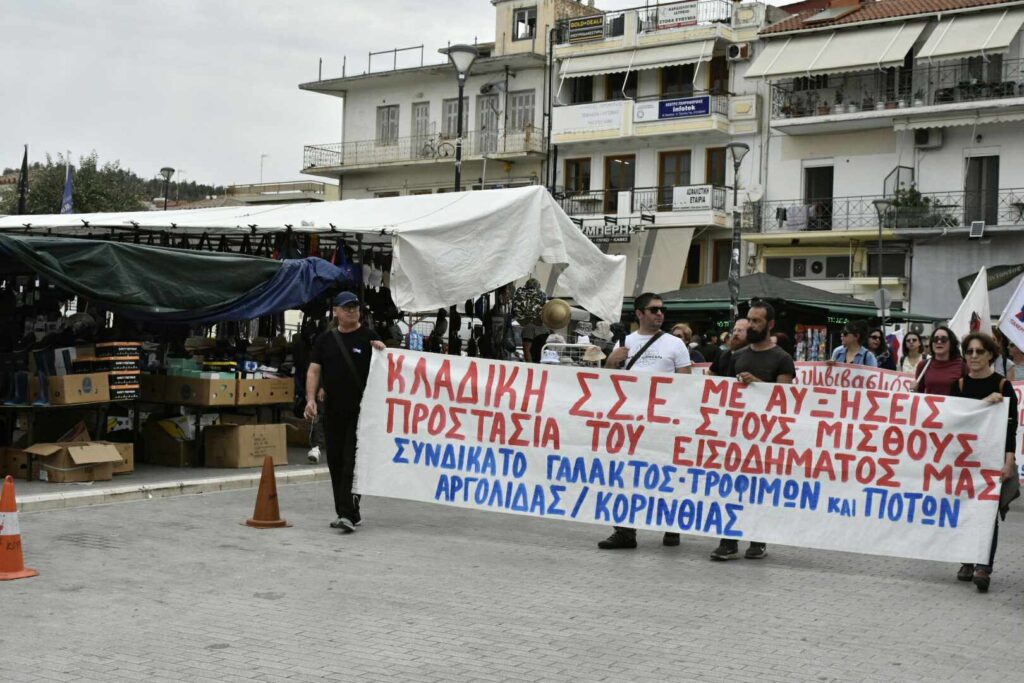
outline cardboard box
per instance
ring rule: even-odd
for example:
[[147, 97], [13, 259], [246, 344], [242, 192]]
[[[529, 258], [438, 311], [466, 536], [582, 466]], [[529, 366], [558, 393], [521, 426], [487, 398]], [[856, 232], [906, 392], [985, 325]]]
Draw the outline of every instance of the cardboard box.
[[140, 374], [140, 396], [141, 400], [151, 402], [163, 402], [166, 397], [166, 383], [167, 377], [163, 375]]
[[34, 444], [24, 449], [25, 453], [34, 454], [39, 465], [39, 479], [56, 483], [75, 482], [103, 481], [112, 479], [114, 465], [122, 462], [122, 456], [111, 443], [87, 441], [86, 442], [46, 443]]
[[109, 386], [106, 373], [89, 373], [87, 374], [75, 374], [60, 376], [52, 376], [48, 378], [50, 403], [57, 405], [67, 405], [85, 403], [105, 402], [109, 401]]
[[237, 405], [256, 405], [291, 404], [294, 400], [294, 380], [290, 378], [269, 378], [267, 379], [238, 379], [237, 384]]
[[165, 402], [184, 405], [223, 406], [235, 405], [236, 395], [236, 379], [207, 379], [184, 377], [173, 377], [167, 376], [166, 380], [164, 398]]
[[207, 467], [222, 468], [236, 468], [259, 467], [263, 465], [265, 456], [270, 455], [273, 459], [275, 466], [287, 465], [287, 449], [286, 428], [284, 424], [254, 425], [219, 424], [208, 427], [204, 430], [205, 442], [205, 459]]
[[113, 474], [125, 474], [134, 472], [134, 443], [102, 442], [111, 444], [118, 452], [121, 457], [121, 463], [115, 463], [113, 467]]
[[2, 455], [2, 461], [0, 461], [0, 475], [5, 476], [11, 476], [17, 479], [21, 479], [28, 480], [29, 471], [28, 464], [29, 456], [24, 450], [13, 448], [6, 448]]
[[143, 447], [139, 458], [140, 462], [159, 465], [179, 467], [190, 467], [195, 465], [196, 459], [196, 442], [175, 437], [170, 434], [155, 420], [150, 420], [143, 425], [142, 433]]
[[306, 448], [311, 448], [310, 435], [310, 423], [304, 419], [289, 417], [283, 417], [286, 428], [287, 445]]

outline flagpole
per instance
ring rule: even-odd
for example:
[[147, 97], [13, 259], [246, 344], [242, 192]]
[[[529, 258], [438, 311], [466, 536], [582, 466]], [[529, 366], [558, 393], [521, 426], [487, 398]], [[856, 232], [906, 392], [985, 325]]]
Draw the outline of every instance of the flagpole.
[[28, 170], [27, 149], [27, 143], [24, 147], [24, 152], [22, 165], [18, 187], [18, 196], [17, 211], [18, 215], [24, 215], [27, 211]]

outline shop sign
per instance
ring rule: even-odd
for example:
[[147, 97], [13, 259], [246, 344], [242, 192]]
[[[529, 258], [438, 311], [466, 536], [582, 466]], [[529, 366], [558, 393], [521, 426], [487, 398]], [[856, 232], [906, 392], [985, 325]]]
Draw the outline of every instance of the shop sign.
[[712, 192], [713, 186], [709, 185], [693, 185], [689, 186], [673, 187], [672, 206], [673, 210], [712, 210]]
[[631, 225], [617, 225], [604, 223], [606, 224], [602, 224], [584, 225], [580, 228], [583, 234], [593, 242], [597, 244], [620, 243], [626, 243], [630, 242], [633, 229]]
[[623, 108], [628, 100], [592, 103], [555, 107], [553, 115], [552, 129], [553, 136], [576, 133], [594, 133], [608, 131], [617, 131], [622, 132], [624, 115]]
[[569, 20], [568, 26], [567, 43], [572, 44], [598, 41], [604, 39], [604, 26], [605, 18], [603, 14], [600, 15], [582, 17]]
[[699, 2], [693, 1], [658, 6], [656, 12], [655, 30], [663, 30], [694, 25], [698, 23], [698, 12]]
[[710, 116], [710, 96], [687, 97], [645, 102], [637, 102], [634, 107], [634, 121], [639, 123], [653, 121]]

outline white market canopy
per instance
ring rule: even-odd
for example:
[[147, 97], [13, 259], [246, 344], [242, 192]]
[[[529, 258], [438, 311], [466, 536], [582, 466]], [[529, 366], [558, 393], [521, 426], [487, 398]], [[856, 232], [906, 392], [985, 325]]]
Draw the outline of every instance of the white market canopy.
[[619, 320], [626, 267], [625, 257], [603, 254], [579, 229], [542, 186], [521, 188], [300, 204], [221, 207], [189, 210], [53, 215], [21, 215], [0, 218], [0, 230], [17, 234], [29, 227], [32, 232], [84, 237], [107, 228], [167, 231], [169, 235], [277, 232], [287, 230], [322, 233], [333, 230], [342, 235], [364, 235], [364, 243], [390, 243], [394, 253], [390, 287], [397, 307], [407, 311], [426, 311], [454, 305], [530, 275], [539, 261], [563, 268], [557, 283], [579, 304], [603, 320]]

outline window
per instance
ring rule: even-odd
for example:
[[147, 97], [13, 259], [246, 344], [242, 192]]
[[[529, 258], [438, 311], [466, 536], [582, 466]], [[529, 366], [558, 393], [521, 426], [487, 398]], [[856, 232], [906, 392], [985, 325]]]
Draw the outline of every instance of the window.
[[999, 221], [999, 155], [970, 157], [966, 160], [967, 170], [965, 181], [965, 223], [976, 221], [983, 221], [988, 225], [997, 225]]
[[702, 263], [703, 249], [701, 243], [691, 243], [684, 270], [681, 285], [683, 287], [700, 285], [702, 282]]
[[672, 211], [673, 187], [691, 184], [690, 179], [691, 155], [690, 151], [672, 151], [659, 153], [659, 186], [658, 211]]
[[829, 87], [829, 79], [828, 75], [815, 75], [795, 78], [793, 81], [793, 92], [810, 91], [824, 89]]
[[1003, 55], [999, 54], [991, 54], [984, 57], [972, 57], [966, 59], [967, 71], [969, 78], [976, 81], [983, 82], [987, 81], [995, 83], [999, 83], [1004, 80], [1002, 67], [1003, 63]]
[[583, 158], [579, 159], [567, 159], [565, 162], [565, 191], [573, 193], [584, 193], [589, 192], [590, 188], [591, 164], [590, 158]]
[[605, 157], [605, 194], [604, 211], [608, 214], [615, 214], [618, 210], [618, 193], [627, 190], [632, 190], [634, 186], [635, 168], [635, 155], [622, 155]]
[[635, 99], [637, 91], [637, 71], [626, 72], [610, 74], [606, 75], [606, 99], [610, 100]]
[[593, 83], [594, 81], [592, 76], [585, 76], [587, 77], [569, 78], [569, 101], [571, 104], [582, 103], [588, 103], [593, 101]]
[[430, 123], [429, 102], [418, 102], [412, 104], [413, 131], [413, 135], [417, 138], [424, 139], [432, 133]]
[[[451, 98], [443, 101], [443, 132], [444, 136], [452, 138], [456, 137], [458, 132], [458, 98]], [[468, 98], [463, 97], [463, 113], [462, 122], [464, 135], [468, 130], [468, 117], [469, 107]]]
[[706, 153], [705, 178], [705, 184], [709, 184], [718, 187], [722, 187], [726, 186], [726, 148], [707, 148]]
[[535, 99], [535, 94], [533, 90], [528, 91], [510, 92], [508, 96], [509, 122], [509, 128], [513, 131], [520, 131], [533, 126], [534, 121]]
[[[905, 270], [906, 258], [904, 253], [882, 253], [882, 277], [905, 277]], [[868, 262], [867, 275], [870, 277], [878, 277], [878, 253], [873, 254], [868, 254]]]
[[398, 141], [398, 129], [399, 105], [391, 105], [387, 106], [377, 107], [377, 129], [376, 144], [380, 146], [396, 145]]
[[417, 190], [410, 190], [409, 195], [427, 195], [432, 194], [432, 189], [419, 189]]
[[693, 83], [695, 74], [694, 64], [685, 64], [676, 66], [664, 67], [661, 70], [661, 92], [662, 96], [689, 96], [693, 95], [694, 89]]
[[712, 94], [719, 95], [728, 94], [729, 88], [729, 63], [723, 56], [711, 58], [709, 76], [710, 85], [709, 89]]
[[515, 9], [513, 21], [513, 40], [525, 40], [534, 38], [536, 33], [536, 7]]
[[826, 258], [826, 270], [825, 274], [826, 278], [832, 278], [845, 279], [851, 277], [851, 264], [849, 256], [833, 256]]
[[720, 282], [728, 279], [730, 265], [732, 252], [732, 245], [731, 240], [714, 240], [713, 245], [712, 278], [712, 282]]
[[381, 198], [396, 197], [400, 196], [400, 191], [380, 191], [382, 192], [377, 192], [373, 195], [377, 198]]
[[788, 279], [791, 275], [791, 264], [789, 258], [767, 258], [765, 261], [765, 272], [769, 275]]

